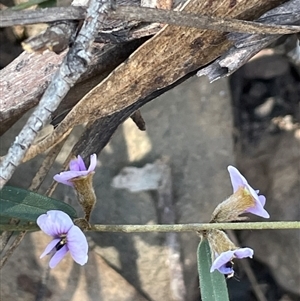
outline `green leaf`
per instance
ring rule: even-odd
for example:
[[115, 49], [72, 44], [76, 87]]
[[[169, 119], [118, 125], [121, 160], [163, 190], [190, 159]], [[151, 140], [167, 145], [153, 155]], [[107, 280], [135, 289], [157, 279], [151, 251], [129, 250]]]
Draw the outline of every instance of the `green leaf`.
[[49, 1], [50, 0], [29, 0], [29, 1], [21, 3], [15, 6], [11, 7], [12, 10], [21, 10], [26, 9], [32, 6], [36, 5], [40, 5], [41, 3]]
[[56, 7], [57, 5], [57, 4], [56, 0], [48, 0], [44, 2], [43, 2], [38, 5], [38, 7], [43, 8], [52, 7]]
[[197, 251], [198, 271], [199, 275], [200, 289], [202, 301], [229, 301], [227, 286], [226, 281], [224, 275], [217, 271], [211, 273], [210, 270], [212, 264], [210, 247], [208, 241], [204, 238], [199, 244]]
[[77, 214], [74, 208], [64, 202], [60, 201], [26, 190], [14, 187], [5, 186], [0, 192], [0, 217], [1, 223], [6, 222], [8, 218], [14, 218], [19, 219], [24, 221], [28, 221], [35, 222], [39, 215], [46, 213], [49, 210], [60, 210], [68, 214], [72, 219], [77, 217]]

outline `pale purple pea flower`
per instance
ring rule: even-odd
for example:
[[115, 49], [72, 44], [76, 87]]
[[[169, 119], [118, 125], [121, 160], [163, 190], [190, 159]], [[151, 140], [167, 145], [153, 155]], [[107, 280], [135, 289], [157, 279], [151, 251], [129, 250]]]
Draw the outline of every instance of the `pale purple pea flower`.
[[241, 249], [231, 250], [227, 251], [220, 254], [220, 255], [216, 254], [216, 258], [213, 263], [211, 267], [210, 272], [217, 270], [221, 273], [227, 275], [233, 275], [234, 273], [232, 261], [235, 257], [239, 259], [248, 257], [252, 258], [254, 251], [250, 248], [239, 248]]
[[244, 212], [248, 212], [264, 218], [268, 218], [270, 217], [267, 211], [263, 208], [266, 202], [266, 198], [262, 195], [258, 195], [259, 191], [260, 190], [255, 190], [250, 186], [245, 178], [238, 170], [238, 169], [232, 166], [228, 166], [228, 171], [230, 175], [231, 181], [233, 188], [234, 194], [239, 188], [243, 188], [248, 191], [255, 201], [255, 206], [249, 208]]
[[86, 176], [94, 172], [97, 162], [97, 158], [96, 154], [92, 154], [90, 157], [90, 165], [88, 169], [87, 169], [83, 160], [81, 156], [79, 154], [77, 158], [70, 161], [69, 166], [70, 170], [62, 172], [54, 176], [53, 179], [58, 182], [73, 187], [74, 185], [71, 180], [75, 178], [82, 177]]
[[74, 261], [81, 265], [83, 265], [87, 262], [88, 258], [88, 244], [85, 236], [78, 226], [76, 226], [71, 219], [67, 214], [61, 211], [57, 210], [51, 210], [44, 214], [38, 217], [37, 222], [38, 225], [41, 229], [44, 232], [48, 235], [53, 237], [53, 239], [48, 245], [45, 250], [40, 257], [41, 258], [48, 254], [53, 255], [49, 263], [49, 268], [54, 268], [63, 258], [69, 251]]

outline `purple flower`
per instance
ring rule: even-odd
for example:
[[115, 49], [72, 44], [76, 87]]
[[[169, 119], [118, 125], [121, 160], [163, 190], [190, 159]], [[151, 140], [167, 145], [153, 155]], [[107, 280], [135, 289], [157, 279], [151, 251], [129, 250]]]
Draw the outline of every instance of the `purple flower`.
[[265, 204], [266, 200], [265, 196], [261, 195], [258, 195], [259, 191], [260, 190], [255, 190], [250, 186], [245, 178], [236, 168], [232, 166], [228, 166], [228, 171], [230, 175], [231, 181], [233, 187], [234, 193], [240, 188], [244, 189], [251, 195], [255, 202], [254, 206], [249, 208], [245, 211], [265, 218], [269, 218], [270, 217], [267, 211], [263, 208]]
[[69, 251], [74, 261], [81, 265], [83, 265], [87, 262], [88, 258], [88, 244], [85, 236], [78, 226], [76, 226], [71, 219], [67, 214], [61, 211], [57, 210], [51, 210], [44, 214], [38, 217], [37, 222], [38, 225], [41, 229], [44, 232], [48, 235], [53, 237], [53, 239], [48, 245], [45, 250], [40, 257], [41, 258], [49, 254], [54, 254], [51, 259], [49, 263], [50, 268], [54, 268], [62, 259], [67, 253]]
[[216, 258], [213, 263], [211, 267], [210, 272], [212, 272], [216, 270], [216, 269], [221, 273], [227, 275], [233, 275], [234, 273], [232, 261], [235, 258], [241, 259], [242, 258], [248, 257], [252, 258], [254, 251], [250, 248], [241, 248], [235, 250], [229, 251], [231, 250], [221, 253], [220, 255], [216, 254]]
[[96, 154], [94, 154], [90, 156], [90, 165], [88, 169], [87, 169], [83, 160], [81, 156], [79, 154], [77, 158], [70, 161], [69, 165], [70, 169], [69, 171], [65, 171], [58, 174], [53, 177], [55, 181], [72, 187], [75, 185], [72, 183], [72, 179], [80, 177], [84, 177], [94, 172], [97, 162], [97, 158]]

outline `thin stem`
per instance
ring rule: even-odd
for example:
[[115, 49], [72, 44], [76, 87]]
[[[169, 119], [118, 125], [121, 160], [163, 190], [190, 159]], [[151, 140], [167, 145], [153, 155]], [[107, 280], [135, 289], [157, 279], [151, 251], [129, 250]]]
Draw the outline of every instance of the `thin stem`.
[[[149, 225], [101, 225], [97, 224], [90, 227], [92, 228], [86, 231], [107, 232], [123, 232], [127, 233], [156, 232], [193, 232], [213, 229], [234, 230], [249, 230], [272, 229], [272, 230], [279, 229], [300, 229], [300, 221], [280, 221], [276, 222], [254, 222], [232, 223], [204, 223], [182, 224], [178, 224], [170, 225], [172, 224]], [[39, 230], [38, 226], [34, 224], [28, 225], [9, 225], [0, 224], [0, 231], [8, 230], [15, 231], [34, 231]]]
[[[18, 234], [18, 235], [11, 245], [3, 258], [1, 258], [0, 263], [0, 269], [2, 268], [8, 259], [12, 254], [14, 251], [18, 246], [26, 234], [27, 231], [22, 231], [22, 232]], [[22, 226], [20, 225], [19, 225], [20, 227]]]
[[[158, 22], [172, 25], [192, 27], [202, 29], [209, 29], [228, 32], [238, 32], [254, 34], [254, 33], [273, 34], [289, 34], [299, 32], [299, 26], [295, 25], [265, 24], [255, 22], [240, 20], [221, 18], [189, 13], [184, 12], [135, 6], [125, 6], [116, 6], [115, 9], [107, 12], [108, 17], [128, 21]], [[26, 11], [27, 10], [17, 11], [7, 10], [0, 13], [1, 19], [0, 27], [6, 27], [16, 25], [21, 25], [41, 23], [59, 21], [84, 19], [86, 14], [84, 7], [56, 7], [54, 8], [39, 9]]]

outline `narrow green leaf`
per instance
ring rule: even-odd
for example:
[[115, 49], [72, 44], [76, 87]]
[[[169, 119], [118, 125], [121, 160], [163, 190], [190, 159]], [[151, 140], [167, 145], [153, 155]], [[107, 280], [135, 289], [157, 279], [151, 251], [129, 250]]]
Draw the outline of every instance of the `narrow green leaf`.
[[5, 186], [0, 192], [0, 217], [1, 223], [7, 221], [7, 218], [14, 218], [22, 220], [27, 221], [35, 222], [38, 216], [45, 213], [49, 210], [60, 210], [68, 214], [72, 218], [76, 218], [77, 216], [75, 209], [69, 205], [63, 202], [26, 190], [14, 187]]
[[43, 2], [38, 5], [38, 7], [43, 8], [52, 7], [56, 7], [57, 5], [57, 1], [55, 0], [48, 0], [44, 2]]
[[48, 1], [50, 0], [29, 0], [29, 1], [21, 3], [10, 8], [13, 10], [21, 10], [26, 9], [32, 6], [37, 5], [38, 5], [44, 2]]
[[211, 273], [210, 270], [212, 264], [210, 247], [207, 239], [202, 239], [198, 246], [197, 255], [198, 268], [200, 288], [201, 295], [202, 301], [229, 301], [227, 286], [226, 281], [224, 275], [216, 271]]

